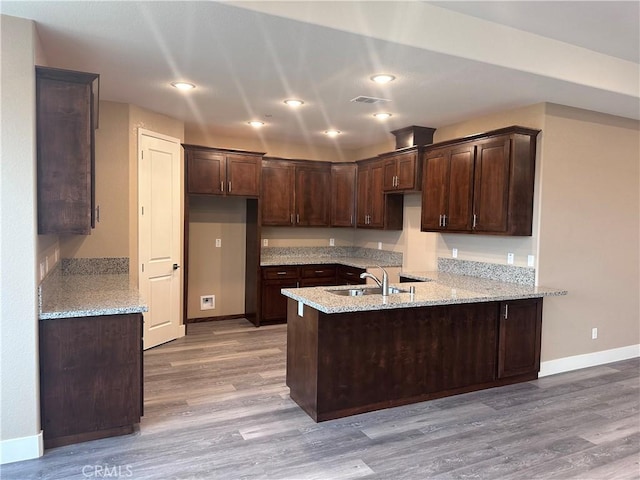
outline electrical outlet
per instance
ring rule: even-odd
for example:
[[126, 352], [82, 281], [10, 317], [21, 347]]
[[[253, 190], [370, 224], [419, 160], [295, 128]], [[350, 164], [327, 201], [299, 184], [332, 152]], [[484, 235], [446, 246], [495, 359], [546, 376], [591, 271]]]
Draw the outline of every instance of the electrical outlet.
[[534, 267], [535, 265], [535, 256], [533, 255], [528, 255], [527, 260], [527, 266], [530, 267]]
[[593, 327], [595, 328], [592, 328], [591, 336], [592, 340], [594, 340], [598, 338], [598, 331], [597, 327]]
[[334, 238], [330, 238], [329, 241], [329, 245], [331, 246], [335, 246], [335, 240]]
[[216, 238], [215, 241], [215, 246], [216, 248], [220, 248], [221, 246], [221, 240], [220, 238]]
[[452, 251], [452, 258], [457, 258], [458, 256], [458, 250], [457, 248], [453, 248]]
[[200, 310], [208, 310], [215, 309], [215, 295], [206, 295], [200, 297], [201, 304], [200, 306]]
[[264, 238], [266, 239], [263, 239], [263, 247], [268, 247], [268, 239]]
[[514, 254], [512, 253], [508, 253], [507, 256], [507, 264], [513, 265], [514, 263]]
[[381, 250], [382, 250], [382, 244], [383, 246], [382, 242], [378, 242], [378, 249]]

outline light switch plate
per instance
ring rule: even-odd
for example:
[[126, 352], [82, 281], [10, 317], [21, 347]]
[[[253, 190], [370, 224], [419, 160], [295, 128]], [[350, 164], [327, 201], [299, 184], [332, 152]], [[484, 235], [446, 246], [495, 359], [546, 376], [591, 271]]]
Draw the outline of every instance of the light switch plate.
[[216, 238], [215, 241], [215, 246], [216, 248], [220, 248], [221, 246], [221, 240], [220, 238]]

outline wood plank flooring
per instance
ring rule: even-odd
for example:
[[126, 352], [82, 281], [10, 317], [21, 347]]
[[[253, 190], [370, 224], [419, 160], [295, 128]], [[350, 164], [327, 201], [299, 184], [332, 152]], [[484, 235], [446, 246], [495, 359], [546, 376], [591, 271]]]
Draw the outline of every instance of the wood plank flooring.
[[133, 434], [47, 450], [43, 458], [0, 466], [1, 480], [115, 478], [148, 479], [298, 479], [302, 480], [383, 479], [640, 479], [640, 358], [548, 377], [536, 381], [457, 396], [315, 424], [289, 397], [285, 381], [286, 325], [267, 326], [257, 329], [243, 319], [189, 325], [187, 337], [145, 352], [145, 413], [139, 429]]

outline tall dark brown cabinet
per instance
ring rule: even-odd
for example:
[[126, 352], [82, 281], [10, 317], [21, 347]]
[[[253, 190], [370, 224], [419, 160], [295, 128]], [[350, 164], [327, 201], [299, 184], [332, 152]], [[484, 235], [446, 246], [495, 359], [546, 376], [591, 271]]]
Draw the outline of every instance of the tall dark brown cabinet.
[[36, 67], [37, 164], [37, 188], [38, 234], [90, 234], [95, 222], [94, 164], [95, 160], [94, 129], [97, 128], [99, 75], [95, 74], [41, 67]]

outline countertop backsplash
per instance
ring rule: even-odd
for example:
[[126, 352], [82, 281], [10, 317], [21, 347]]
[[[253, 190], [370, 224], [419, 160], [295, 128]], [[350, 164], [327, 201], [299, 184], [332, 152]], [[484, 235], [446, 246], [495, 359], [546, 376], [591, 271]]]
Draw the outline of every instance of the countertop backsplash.
[[297, 257], [307, 257], [348, 258], [362, 258], [389, 265], [402, 265], [403, 257], [403, 253], [391, 251], [349, 246], [340, 246], [336, 247], [266, 247], [261, 249], [261, 260], [272, 262], [278, 258]]
[[457, 259], [438, 257], [438, 271], [452, 274], [470, 276], [505, 282], [531, 286], [535, 285], [535, 269], [531, 267], [524, 267], [512, 265], [507, 265]]

